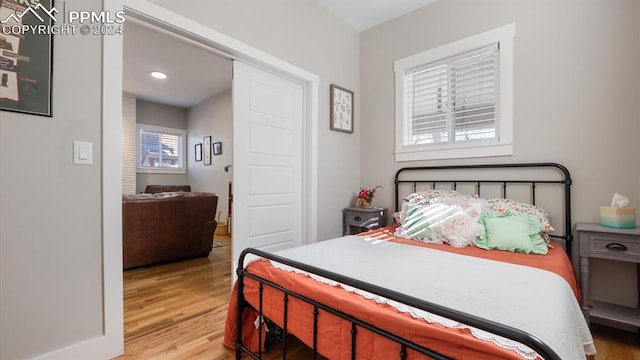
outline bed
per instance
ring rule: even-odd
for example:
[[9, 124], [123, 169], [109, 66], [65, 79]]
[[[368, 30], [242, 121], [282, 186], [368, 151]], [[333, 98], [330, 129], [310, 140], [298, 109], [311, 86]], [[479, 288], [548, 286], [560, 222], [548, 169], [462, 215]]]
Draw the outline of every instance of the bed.
[[[570, 195], [571, 177], [565, 166], [553, 163], [424, 167], [399, 169], [394, 179], [396, 211], [406, 217], [398, 224], [353, 236], [348, 236], [274, 253], [247, 248], [239, 258], [238, 278], [231, 298], [225, 330], [225, 345], [236, 349], [236, 359], [245, 354], [258, 360], [266, 349], [265, 340], [277, 333], [285, 337], [291, 333], [313, 349], [314, 357], [321, 356], [331, 359], [582, 359], [595, 353], [592, 339], [578, 303], [579, 291], [570, 261], [572, 244]], [[404, 238], [398, 235], [407, 223], [406, 198], [425, 191], [431, 194], [467, 192], [474, 198], [489, 196], [497, 190], [499, 199], [524, 196], [533, 207], [542, 199], [553, 209], [551, 217], [555, 231], [545, 233], [553, 242], [544, 255], [484, 249], [477, 246], [456, 247]], [[288, 351], [283, 340], [283, 359]]]

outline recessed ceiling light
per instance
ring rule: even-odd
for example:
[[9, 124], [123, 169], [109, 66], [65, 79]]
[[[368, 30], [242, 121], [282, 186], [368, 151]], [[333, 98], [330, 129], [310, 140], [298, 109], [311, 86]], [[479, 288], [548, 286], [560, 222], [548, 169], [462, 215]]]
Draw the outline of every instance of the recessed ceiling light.
[[165, 73], [156, 71], [152, 71], [154, 72], [151, 72], [151, 76], [158, 79], [166, 79], [167, 77], [167, 75]]

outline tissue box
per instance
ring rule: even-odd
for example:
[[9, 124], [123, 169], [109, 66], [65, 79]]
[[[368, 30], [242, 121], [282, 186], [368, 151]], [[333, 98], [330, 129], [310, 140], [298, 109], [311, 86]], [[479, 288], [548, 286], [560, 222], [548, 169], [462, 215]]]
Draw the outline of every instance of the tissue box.
[[605, 227], [620, 228], [636, 228], [635, 213], [635, 208], [629, 207], [601, 207], [601, 225]]

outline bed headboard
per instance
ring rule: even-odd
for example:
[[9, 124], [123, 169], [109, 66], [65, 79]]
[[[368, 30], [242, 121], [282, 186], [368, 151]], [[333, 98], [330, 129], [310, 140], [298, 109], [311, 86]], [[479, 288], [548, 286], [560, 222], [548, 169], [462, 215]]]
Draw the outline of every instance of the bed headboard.
[[[572, 241], [571, 228], [571, 200], [570, 187], [572, 183], [570, 173], [566, 167], [557, 163], [516, 163], [509, 164], [456, 165], [450, 166], [410, 167], [401, 168], [397, 171], [395, 177], [395, 211], [400, 210], [402, 199], [407, 195], [413, 192], [428, 189], [444, 189], [455, 190], [485, 198], [494, 197], [511, 198], [540, 206], [548, 210], [554, 227], [557, 230], [549, 235], [552, 239], [563, 241], [567, 254], [571, 258]], [[540, 200], [545, 201], [543, 205], [537, 205]]]

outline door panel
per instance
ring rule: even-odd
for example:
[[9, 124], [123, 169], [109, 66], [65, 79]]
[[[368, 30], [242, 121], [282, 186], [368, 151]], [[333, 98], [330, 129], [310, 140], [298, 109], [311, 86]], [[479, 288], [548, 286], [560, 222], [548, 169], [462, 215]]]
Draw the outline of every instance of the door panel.
[[234, 223], [232, 236], [234, 272], [240, 252], [248, 247], [271, 251], [302, 245], [302, 163], [303, 109], [304, 101], [302, 85], [234, 60], [233, 99], [234, 129], [234, 201], [233, 205]]

